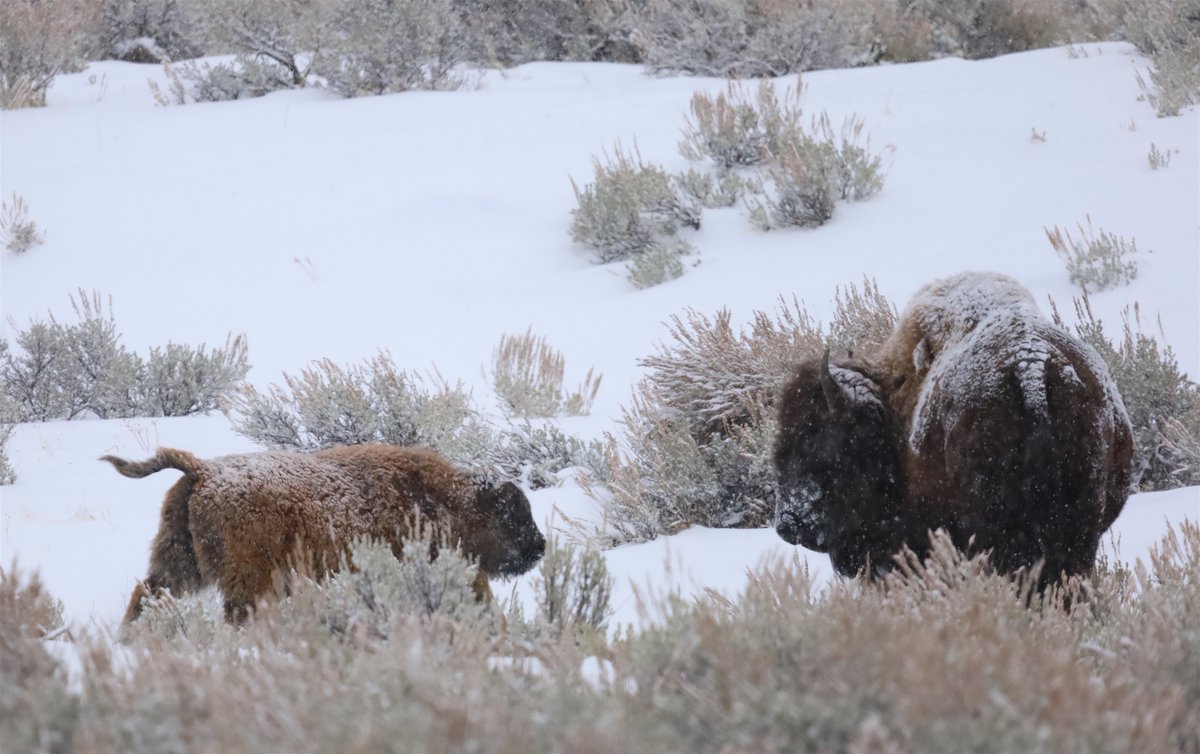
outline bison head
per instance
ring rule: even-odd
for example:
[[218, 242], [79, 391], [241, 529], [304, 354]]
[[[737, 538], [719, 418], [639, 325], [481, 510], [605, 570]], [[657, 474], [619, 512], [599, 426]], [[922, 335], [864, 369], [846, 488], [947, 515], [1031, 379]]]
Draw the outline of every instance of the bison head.
[[882, 397], [878, 382], [867, 374], [864, 367], [852, 363], [832, 367], [826, 355], [801, 364], [779, 398], [779, 427], [774, 456], [779, 485], [774, 528], [786, 542], [829, 554], [837, 572], [852, 576], [868, 563], [884, 565], [895, 550], [891, 538], [898, 533], [894, 520], [903, 492], [896, 431]]
[[465, 534], [468, 550], [478, 556], [480, 569], [490, 576], [514, 576], [528, 571], [545, 553], [545, 539], [534, 521], [529, 501], [523, 491], [510, 481], [499, 485], [483, 484], [477, 489], [471, 506], [473, 519]]

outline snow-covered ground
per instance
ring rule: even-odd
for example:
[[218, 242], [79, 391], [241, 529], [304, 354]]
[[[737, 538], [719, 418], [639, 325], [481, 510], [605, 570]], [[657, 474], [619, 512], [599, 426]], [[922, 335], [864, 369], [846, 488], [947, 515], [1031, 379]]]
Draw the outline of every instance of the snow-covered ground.
[[[1086, 223], [1138, 241], [1138, 277], [1131, 285], [1091, 296], [1094, 311], [1115, 335], [1123, 306], [1136, 302], [1191, 376], [1200, 375], [1200, 117], [1195, 109], [1161, 120], [1140, 97], [1134, 73], [1148, 63], [1125, 44], [1039, 51], [981, 61], [948, 60], [805, 74], [807, 112], [862, 116], [874, 147], [894, 146], [884, 191], [867, 202], [839, 206], [833, 221], [818, 230], [757, 232], [741, 208], [704, 212], [702, 229], [687, 236], [700, 252], [681, 279], [642, 292], [631, 287], [621, 266], [597, 266], [568, 239], [573, 177], [581, 186], [592, 179], [592, 158], [619, 141], [672, 172], [688, 166], [676, 149], [692, 92], [723, 88], [719, 80], [646, 76], [639, 67], [603, 64], [536, 64], [485, 74], [478, 90], [345, 100], [320, 91], [283, 92], [252, 101], [173, 107], [157, 106], [146, 79], [163, 80], [158, 67], [107, 62], [55, 81], [47, 108], [0, 113], [0, 196], [23, 196], [47, 241], [22, 256], [0, 251], [0, 335], [9, 338], [33, 318], [71, 317], [68, 295], [80, 288], [110, 296], [124, 345], [140, 352], [168, 342], [221, 344], [229, 331], [248, 335], [252, 382], [261, 388], [321, 357], [347, 366], [387, 349], [400, 367], [463, 380], [484, 408], [493, 404], [485, 369], [501, 336], [531, 328], [566, 354], [568, 385], [593, 367], [605, 377], [591, 416], [567, 421], [564, 428], [588, 437], [619, 429], [619, 413], [640, 373], [636, 362], [667, 336], [664, 321], [690, 307], [707, 314], [728, 307], [738, 323], [794, 294], [819, 318], [829, 318], [835, 287], [871, 276], [897, 305], [932, 278], [970, 269], [1000, 270], [1019, 279], [1043, 306], [1050, 295], [1069, 318], [1074, 289], [1042, 228]], [[210, 455], [255, 449], [219, 415], [176, 419], [57, 422], [18, 426], [8, 446], [19, 480], [0, 489], [0, 560], [38, 569], [73, 621], [111, 626], [119, 617], [135, 578], [143, 576], [162, 494], [175, 475], [128, 481], [94, 459], [105, 453], [142, 458], [160, 443]], [[746, 569], [768, 556], [804, 557], [821, 580], [830, 577], [829, 558], [788, 547], [771, 530], [693, 530], [605, 553], [618, 583], [616, 623], [636, 620], [633, 591], [739, 589]], [[1122, 559], [1142, 558], [1170, 522], [1200, 517], [1200, 487], [1132, 497], [1115, 527]], [[598, 520], [595, 504], [572, 482], [531, 494], [540, 522], [556, 508], [575, 518]], [[1172, 157], [1167, 169], [1151, 170], [1146, 157], [1152, 143]]]

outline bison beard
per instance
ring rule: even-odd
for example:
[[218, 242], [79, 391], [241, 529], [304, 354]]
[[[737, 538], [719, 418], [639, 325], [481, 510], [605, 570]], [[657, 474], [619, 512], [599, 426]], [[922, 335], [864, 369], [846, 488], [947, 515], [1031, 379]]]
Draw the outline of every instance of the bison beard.
[[415, 517], [443, 530], [480, 564], [474, 588], [481, 599], [489, 596], [488, 577], [523, 574], [543, 556], [546, 541], [534, 522], [527, 497], [511, 482], [496, 486], [477, 483], [429, 449], [380, 445], [332, 448], [312, 454], [279, 452], [235, 455], [204, 461], [184, 451], [162, 448], [149, 461], [132, 462], [111, 456], [104, 456], [123, 475], [138, 479], [170, 467], [185, 474], [168, 492], [162, 506], [160, 528], [153, 542], [148, 577], [135, 588], [123, 621], [126, 625], [140, 616], [143, 598], [168, 590], [177, 597], [215, 583], [223, 593], [226, 618], [240, 623], [259, 600], [271, 593], [276, 575], [299, 562], [315, 569], [317, 575], [339, 568], [348, 558], [349, 544], [362, 537], [389, 543], [397, 555]]
[[828, 356], [803, 363], [780, 395], [775, 461], [779, 484], [775, 529], [785, 541], [829, 554], [837, 572], [850, 576], [865, 568], [874, 576], [887, 571], [902, 546], [926, 555], [929, 531], [944, 528], [958, 547], [990, 551], [993, 565], [1009, 572], [1043, 562], [1041, 585], [1092, 568], [1099, 541], [1123, 507], [1129, 488], [1133, 438], [1124, 406], [1103, 362], [1092, 349], [1041, 317], [1027, 291], [1009, 277], [968, 272], [924, 287], [906, 309], [894, 334], [877, 352], [863, 359], [830, 364]]

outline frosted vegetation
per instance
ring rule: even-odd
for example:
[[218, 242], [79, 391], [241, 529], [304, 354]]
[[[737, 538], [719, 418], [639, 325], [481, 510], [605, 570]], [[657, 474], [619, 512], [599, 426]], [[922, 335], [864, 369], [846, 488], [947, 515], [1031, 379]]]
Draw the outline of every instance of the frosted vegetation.
[[70, 299], [77, 323], [65, 323], [49, 313], [46, 321], [34, 321], [16, 333], [13, 344], [0, 340], [0, 375], [6, 420], [19, 422], [87, 418], [121, 418], [137, 416], [183, 416], [215, 410], [221, 398], [246, 376], [249, 366], [245, 338], [230, 335], [223, 347], [209, 349], [172, 343], [150, 349], [145, 358], [122, 347], [112, 305], [97, 292], [80, 291]]
[[10, 199], [0, 203], [0, 244], [7, 250], [14, 253], [23, 253], [43, 242], [44, 238], [35, 221], [30, 219], [28, 205], [22, 197], [14, 193]]
[[[13, 568], [0, 571], [1, 712], [6, 746], [14, 751], [298, 750], [303, 751], [409, 749], [719, 751], [730, 749], [824, 751], [1196, 751], [1200, 744], [1193, 714], [1200, 696], [1194, 627], [1200, 619], [1200, 528], [1187, 523], [1163, 537], [1146, 564], [1131, 570], [1102, 563], [1093, 575], [1037, 597], [1031, 578], [1012, 579], [989, 572], [985, 556], [967, 557], [939, 538], [929, 561], [909, 558], [879, 586], [843, 580], [814, 595], [811, 575], [793, 563], [771, 562], [751, 572], [746, 590], [735, 597], [661, 595], [651, 628], [619, 637], [603, 633], [610, 580], [599, 557], [572, 547], [552, 546], [540, 568], [536, 611], [475, 604], [468, 591], [473, 567], [453, 550], [397, 561], [386, 548], [363, 543], [352, 552], [359, 569], [315, 582], [293, 575], [288, 598], [263, 606], [244, 628], [231, 628], [202, 602], [164, 599], [148, 609], [127, 647], [117, 647], [85, 627], [72, 635], [82, 662], [70, 672], [48, 637], [64, 637], [61, 606], [36, 578]], [[408, 551], [426, 554], [429, 546], [415, 540]], [[1069, 702], [1047, 700], [1045, 688]]]
[[581, 384], [575, 391], [567, 391], [564, 387], [565, 356], [542, 337], [534, 335], [531, 328], [523, 334], [502, 336], [500, 344], [493, 353], [492, 385], [508, 413], [520, 417], [551, 417], [561, 414], [573, 416], [588, 414], [603, 378], [590, 369]]
[[1122, 237], [1103, 229], [1094, 230], [1089, 216], [1086, 229], [1081, 222], [1078, 226], [1079, 239], [1072, 236], [1070, 232], [1057, 226], [1045, 229], [1048, 240], [1054, 249], [1063, 259], [1072, 281], [1082, 289], [1091, 292], [1101, 291], [1131, 282], [1137, 275], [1137, 246], [1135, 240]]
[[[1093, 2], [1006, 0], [816, 0], [799, 4], [764, 0], [590, 0], [581, 3], [552, 0], [281, 0], [265, 3], [248, 0], [13, 0], [0, 7], [0, 106], [8, 108], [44, 105], [46, 88], [56, 74], [80, 70], [86, 60], [110, 58], [166, 64], [172, 84], [158, 95], [163, 104], [249, 98], [283, 88], [322, 86], [349, 97], [419, 89], [451, 89], [472, 83], [465, 65], [509, 66], [535, 60], [643, 62], [650, 71], [728, 77], [769, 77], [809, 70], [922, 60], [951, 55], [979, 58], [1072, 42], [1118, 37], [1131, 40], [1156, 63], [1143, 82], [1147, 98], [1163, 116], [1200, 100], [1200, 47], [1194, 28], [1198, 0], [1097, 0]], [[172, 65], [202, 55], [229, 55], [226, 61]]]
[[750, 223], [762, 230], [791, 227], [818, 227], [832, 219], [836, 202], [865, 200], [884, 186], [883, 153], [872, 153], [862, 120], [852, 116], [835, 132], [827, 112], [812, 117], [808, 128], [801, 108], [802, 82], [779, 93], [773, 83], [763, 79], [753, 94], [734, 81], [714, 96], [701, 91], [694, 94], [679, 144], [680, 154], [694, 164], [674, 177], [658, 166], [645, 164], [636, 150], [630, 153], [617, 144], [610, 159], [594, 159], [594, 180], [582, 189], [572, 180], [578, 204], [572, 215], [571, 238], [589, 248], [597, 262], [629, 260], [628, 279], [639, 289], [675, 280], [685, 272], [684, 258], [697, 252], [679, 231], [700, 229], [702, 208], [720, 208], [742, 203], [747, 207]]

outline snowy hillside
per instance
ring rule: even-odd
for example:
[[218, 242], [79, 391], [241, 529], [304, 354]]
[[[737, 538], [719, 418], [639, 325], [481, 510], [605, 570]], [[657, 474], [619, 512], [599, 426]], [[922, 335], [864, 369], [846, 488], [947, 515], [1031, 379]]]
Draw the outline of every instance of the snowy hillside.
[[[1192, 378], [1200, 377], [1200, 114], [1162, 119], [1143, 101], [1133, 73], [1147, 64], [1128, 44], [1047, 49], [972, 63], [958, 59], [806, 74], [806, 112], [862, 116], [873, 147], [893, 146], [884, 189], [867, 202], [839, 205], [832, 222], [816, 230], [757, 232], [742, 207], [704, 211], [702, 228], [686, 237], [700, 252], [681, 279], [635, 291], [620, 265], [597, 266], [568, 237], [576, 183], [592, 180], [592, 159], [619, 141], [672, 172], [687, 167], [676, 147], [693, 91], [720, 91], [723, 80], [647, 76], [636, 66], [553, 63], [486, 72], [478, 90], [345, 100], [316, 90], [280, 92], [257, 100], [169, 107], [157, 106], [146, 79], [163, 80], [162, 68], [107, 61], [55, 81], [46, 108], [0, 113], [0, 196], [22, 195], [47, 240], [23, 255], [0, 253], [0, 334], [9, 339], [34, 318], [71, 318], [69, 295], [80, 288], [110, 296], [123, 344], [138, 352], [169, 342], [221, 344], [230, 332], [248, 337], [251, 382], [262, 389], [320, 358], [351, 365], [386, 349], [400, 367], [464, 381], [480, 405], [500, 416], [485, 369], [502, 335], [532, 329], [566, 354], [568, 385], [592, 367], [605, 377], [590, 416], [563, 420], [564, 429], [588, 438], [619, 431], [620, 410], [672, 314], [730, 308], [736, 324], [794, 294], [819, 318], [830, 317], [835, 287], [870, 277], [900, 307], [921, 284], [969, 268], [1009, 273], [1030, 289], [1044, 312], [1049, 295], [1069, 319], [1075, 289], [1043, 228], [1088, 222], [1135, 241], [1142, 252], [1133, 284], [1091, 296], [1094, 311], [1115, 333], [1122, 309], [1135, 302]], [[1, 489], [0, 560], [38, 569], [74, 621], [113, 625], [136, 578], [142, 577], [168, 473], [135, 483], [94, 460], [105, 452], [139, 459], [161, 444], [211, 455], [255, 449], [220, 414], [203, 417], [20, 424], [8, 445], [18, 481]], [[771, 530], [693, 530], [605, 553], [619, 586], [616, 623], [635, 620], [631, 584], [733, 590], [761, 556], [793, 552]], [[1200, 487], [1132, 497], [1115, 529], [1123, 559], [1143, 556], [1168, 523], [1200, 516]], [[598, 522], [601, 514], [571, 479], [531, 495], [539, 522], [557, 507], [571, 517]], [[799, 551], [821, 580], [830, 573], [828, 557]], [[1153, 171], [1146, 161], [1151, 145], [1171, 154], [1170, 166]]]

